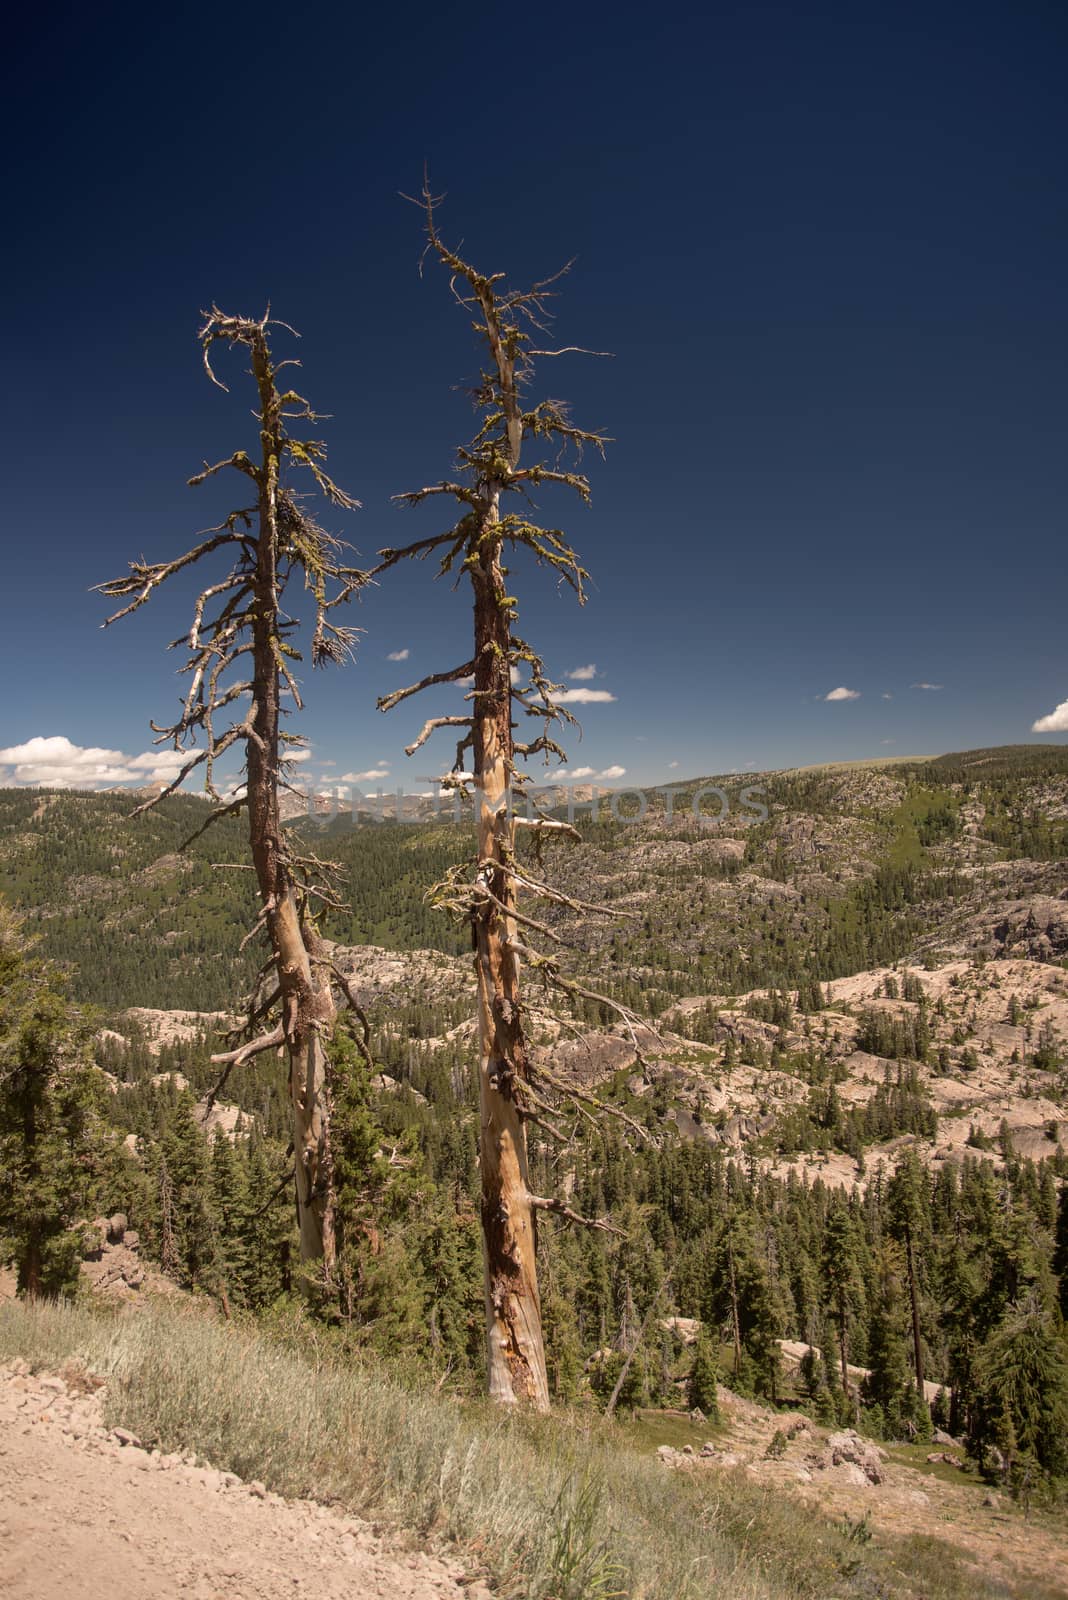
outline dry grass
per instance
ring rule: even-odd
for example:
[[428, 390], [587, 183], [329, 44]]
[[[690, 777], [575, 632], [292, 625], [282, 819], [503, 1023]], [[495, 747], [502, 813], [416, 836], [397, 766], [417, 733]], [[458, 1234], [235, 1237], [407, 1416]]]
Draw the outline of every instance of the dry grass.
[[38, 1367], [59, 1368], [72, 1359], [108, 1378], [108, 1418], [169, 1450], [185, 1450], [289, 1496], [317, 1498], [452, 1544], [502, 1592], [516, 1600], [690, 1600], [721, 1594], [733, 1600], [814, 1600], [818, 1597], [928, 1597], [932, 1600], [978, 1600], [1007, 1592], [955, 1577], [955, 1565], [943, 1546], [909, 1563], [901, 1550], [858, 1543], [849, 1530], [805, 1516], [785, 1494], [767, 1491], [741, 1473], [679, 1474], [627, 1446], [619, 1430], [596, 1420], [515, 1418], [411, 1387], [371, 1366], [354, 1368], [322, 1352], [299, 1353], [259, 1331], [210, 1322], [186, 1307], [163, 1305], [139, 1315], [103, 1316], [84, 1307], [6, 1305], [0, 1308], [0, 1360], [21, 1356]]

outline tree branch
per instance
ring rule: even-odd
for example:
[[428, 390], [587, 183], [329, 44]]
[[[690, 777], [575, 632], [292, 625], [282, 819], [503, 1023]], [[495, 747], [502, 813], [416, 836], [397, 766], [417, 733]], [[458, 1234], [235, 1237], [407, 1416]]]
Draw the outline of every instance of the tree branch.
[[455, 682], [470, 675], [475, 669], [475, 661], [471, 660], [449, 671], [430, 675], [411, 686], [391, 693], [378, 699], [377, 708], [383, 712], [387, 712], [406, 699], [428, 688], [439, 684]]
[[405, 747], [405, 754], [410, 757], [422, 746], [437, 729], [444, 727], [472, 727], [472, 718], [462, 716], [444, 716], [430, 719], [426, 722], [418, 737], [409, 745]]
[[610, 1233], [622, 1237], [626, 1237], [625, 1231], [611, 1223], [606, 1219], [593, 1219], [583, 1216], [567, 1206], [557, 1198], [547, 1198], [527, 1193], [529, 1202], [534, 1209], [546, 1211], [561, 1217], [566, 1222], [593, 1230]]

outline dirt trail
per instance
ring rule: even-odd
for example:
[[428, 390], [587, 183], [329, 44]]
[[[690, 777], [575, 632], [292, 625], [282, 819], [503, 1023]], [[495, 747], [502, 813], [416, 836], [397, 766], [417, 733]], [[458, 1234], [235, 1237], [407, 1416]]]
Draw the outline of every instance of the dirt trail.
[[80, 1393], [57, 1376], [30, 1376], [21, 1363], [0, 1368], [0, 1591], [10, 1600], [89, 1600], [116, 1594], [130, 1600], [273, 1600], [309, 1595], [318, 1600], [490, 1600], [482, 1584], [466, 1585], [456, 1562], [392, 1548], [368, 1525], [309, 1502], [289, 1502], [227, 1474], [124, 1442], [102, 1426], [99, 1395]]

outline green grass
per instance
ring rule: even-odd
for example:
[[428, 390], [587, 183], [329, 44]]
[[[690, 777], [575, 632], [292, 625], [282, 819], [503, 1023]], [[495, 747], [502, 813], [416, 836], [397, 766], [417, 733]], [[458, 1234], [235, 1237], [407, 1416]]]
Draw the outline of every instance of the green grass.
[[716, 1421], [691, 1422], [685, 1415], [662, 1412], [638, 1412], [632, 1417], [621, 1418], [618, 1424], [619, 1431], [629, 1446], [644, 1453], [653, 1453], [664, 1444], [680, 1449], [689, 1444], [697, 1453], [706, 1441], [714, 1440], [724, 1432], [723, 1423]]
[[[974, 1470], [962, 1471], [943, 1462], [929, 1463], [926, 1458], [928, 1454], [937, 1451], [942, 1454], [942, 1447], [929, 1443], [915, 1444], [889, 1444], [885, 1447], [892, 1462], [908, 1467], [925, 1475], [937, 1478], [956, 1487], [973, 1488], [985, 1491], [988, 1486], [978, 1477]], [[964, 1452], [947, 1447], [944, 1453], [954, 1454], [964, 1463]]]
[[901, 1542], [874, 1536], [860, 1545], [848, 1530], [799, 1507], [789, 1495], [738, 1472], [671, 1472], [628, 1442], [627, 1428], [594, 1417], [514, 1417], [404, 1384], [377, 1367], [345, 1365], [308, 1324], [300, 1351], [261, 1330], [207, 1320], [195, 1307], [160, 1305], [133, 1315], [103, 1315], [87, 1307], [0, 1305], [0, 1361], [22, 1356], [36, 1368], [59, 1368], [72, 1359], [107, 1377], [107, 1418], [166, 1450], [186, 1451], [291, 1497], [311, 1497], [410, 1531], [418, 1538], [445, 1541], [510, 1600], [697, 1600], [728, 1595], [738, 1600], [994, 1600], [1010, 1591], [963, 1569], [948, 1548], [937, 1543], [915, 1555]]

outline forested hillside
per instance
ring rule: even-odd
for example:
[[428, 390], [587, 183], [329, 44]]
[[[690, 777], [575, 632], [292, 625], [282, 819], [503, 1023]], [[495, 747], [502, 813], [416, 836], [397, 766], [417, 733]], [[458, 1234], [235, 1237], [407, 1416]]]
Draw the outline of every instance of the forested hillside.
[[[596, 969], [627, 1002], [652, 1015], [678, 995], [739, 993], [758, 986], [824, 981], [921, 953], [944, 954], [997, 943], [998, 909], [1035, 896], [1055, 899], [1064, 891], [1068, 850], [1068, 754], [1060, 747], [1025, 747], [942, 757], [930, 763], [746, 775], [770, 812], [763, 823], [738, 802], [743, 781], [731, 776], [674, 784], [670, 818], [661, 791], [648, 791], [646, 816], [638, 819], [635, 796], [600, 797], [596, 822], [586, 801], [575, 808], [583, 845], [552, 854], [574, 892], [641, 914], [637, 923], [571, 919], [554, 912], [563, 929], [576, 932]], [[225, 820], [185, 851], [179, 847], [205, 820], [204, 802], [181, 794], [133, 821], [134, 796], [0, 790], [0, 894], [40, 933], [42, 953], [68, 964], [77, 997], [110, 1009], [134, 1005], [208, 1010], [232, 1008], [255, 969], [238, 951], [254, 906], [239, 823]], [[340, 863], [348, 910], [328, 912], [323, 929], [338, 944], [463, 952], [468, 935], [426, 904], [426, 890], [473, 850], [473, 831], [447, 821], [354, 823], [343, 811], [331, 820], [298, 819], [297, 826], [319, 851]], [[1041, 954], [1068, 955], [1068, 931], [1054, 932]], [[697, 792], [708, 784], [721, 787], [729, 804]]]
[[[638, 1038], [603, 1006], [576, 996], [563, 1026], [531, 996], [534, 1056], [602, 1095], [619, 1116], [575, 1117], [564, 1147], [531, 1129], [532, 1186], [606, 1226], [574, 1229], [552, 1213], [541, 1218], [542, 1291], [551, 1391], [559, 1402], [621, 1405], [716, 1407], [715, 1377], [774, 1406], [786, 1401], [885, 1438], [925, 1437], [938, 1424], [966, 1441], [977, 1463], [1031, 1490], [1067, 1471], [1068, 1389], [1062, 1323], [1068, 1304], [1068, 1207], [1065, 1200], [1068, 1007], [1068, 757], [1056, 750], [987, 751], [916, 765], [763, 775], [767, 821], [732, 816], [712, 829], [693, 820], [683, 785], [671, 817], [587, 822], [567, 864], [571, 889], [638, 914], [624, 926], [553, 906], [552, 927], [580, 944], [580, 967], [647, 1020]], [[177, 1283], [257, 1314], [277, 1315], [307, 1276], [296, 1255], [286, 1178], [291, 1166], [284, 1067], [270, 1054], [234, 1071], [214, 1103], [216, 1022], [157, 1014], [236, 1009], [252, 967], [236, 953], [250, 910], [238, 835], [226, 827], [181, 853], [201, 805], [182, 796], [133, 821], [129, 797], [5, 792], [0, 800], [3, 889], [39, 942], [27, 962], [27, 995], [67, 974], [75, 999], [97, 1005], [96, 1078], [76, 1119], [87, 1148], [75, 1210], [123, 1210], [149, 1255]], [[343, 866], [352, 908], [325, 919], [333, 951], [368, 1016], [373, 1071], [343, 1028], [332, 1090], [340, 1274], [316, 1309], [332, 1336], [467, 1392], [480, 1382], [482, 1330], [470, 969], [461, 930], [424, 903], [425, 887], [472, 848], [464, 826], [304, 824], [300, 825]], [[784, 1340], [810, 1351], [800, 1366], [784, 1354]], [[66, 1238], [63, 1205], [55, 1204], [55, 1239]]]

